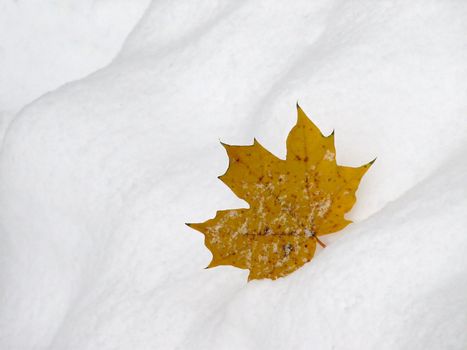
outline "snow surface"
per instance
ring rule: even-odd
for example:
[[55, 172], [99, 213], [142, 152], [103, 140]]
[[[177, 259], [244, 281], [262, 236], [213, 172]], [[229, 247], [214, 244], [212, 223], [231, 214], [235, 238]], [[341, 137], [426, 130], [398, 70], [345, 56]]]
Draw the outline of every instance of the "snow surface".
[[[14, 349], [463, 349], [467, 348], [467, 58], [467, 3], [460, 1], [263, 1], [179, 1], [153, 1], [111, 64], [89, 76], [45, 95], [16, 114], [6, 133], [0, 157], [0, 349]], [[234, 144], [250, 144], [254, 137], [280, 157], [285, 155], [285, 139], [296, 118], [296, 100], [324, 132], [336, 131], [337, 162], [356, 166], [379, 157], [362, 181], [356, 206], [349, 216], [356, 222], [338, 234], [323, 238], [328, 244], [311, 262], [285, 279], [246, 282], [247, 272], [229, 266], [204, 270], [211, 257], [200, 234], [183, 225], [213, 217], [217, 209], [245, 206], [217, 178], [227, 167], [227, 157], [218, 139]]]
[[51, 0], [33, 1], [1, 0], [0, 8], [0, 110], [14, 113], [27, 103], [66, 82], [80, 78], [108, 64], [119, 50], [126, 36], [140, 18], [150, 0]]

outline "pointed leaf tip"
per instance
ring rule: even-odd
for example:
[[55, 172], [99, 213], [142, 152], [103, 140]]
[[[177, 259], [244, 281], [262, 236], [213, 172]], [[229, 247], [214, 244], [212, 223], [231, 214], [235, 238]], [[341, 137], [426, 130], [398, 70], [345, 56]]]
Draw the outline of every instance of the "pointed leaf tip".
[[308, 118], [302, 108], [298, 105], [297, 106], [297, 125], [301, 123], [305, 123]]

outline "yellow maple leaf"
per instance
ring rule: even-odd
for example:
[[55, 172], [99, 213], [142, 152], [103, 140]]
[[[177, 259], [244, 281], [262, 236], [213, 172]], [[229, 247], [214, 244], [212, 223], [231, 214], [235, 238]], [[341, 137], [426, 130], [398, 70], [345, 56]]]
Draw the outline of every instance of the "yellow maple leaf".
[[215, 217], [203, 223], [186, 224], [205, 234], [205, 244], [214, 256], [208, 268], [223, 265], [230, 265], [251, 271], [247, 280], [267, 278], [274, 279], [289, 274], [302, 266], [313, 258], [317, 243], [324, 245], [317, 237], [341, 230], [352, 222], [344, 218], [344, 214], [352, 208], [356, 200], [355, 193], [362, 177], [374, 161], [357, 168], [337, 165], [335, 155], [334, 132], [325, 138], [297, 104], [298, 116], [296, 124], [290, 132], [287, 139], [287, 155], [285, 160], [279, 159], [254, 140], [253, 146], [233, 146], [222, 143], [226, 150], [229, 158], [229, 166], [225, 174], [219, 177], [238, 197], [248, 202], [251, 208], [218, 211]]

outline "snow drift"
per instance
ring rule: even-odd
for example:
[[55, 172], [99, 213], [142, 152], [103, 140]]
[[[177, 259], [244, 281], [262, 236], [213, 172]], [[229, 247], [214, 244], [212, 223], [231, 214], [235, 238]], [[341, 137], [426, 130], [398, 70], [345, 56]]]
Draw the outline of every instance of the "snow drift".
[[[6, 132], [0, 158], [0, 282], [0, 347], [8, 349], [319, 349], [464, 349], [467, 345], [467, 234], [467, 141], [467, 48], [465, 44], [467, 5], [456, 1], [314, 1], [276, 2], [186, 1], [153, 1], [113, 62], [85, 79], [68, 84], [36, 101], [17, 114]], [[285, 137], [295, 121], [296, 100], [325, 133], [335, 129], [338, 164], [357, 165], [378, 157], [359, 188], [357, 205], [348, 217], [356, 221], [338, 235], [327, 238], [330, 244], [308, 264], [285, 279], [246, 283], [247, 271], [226, 267], [204, 270], [211, 257], [201, 236], [183, 224], [212, 217], [217, 209], [244, 206], [217, 178], [227, 167], [227, 159], [218, 139], [234, 144], [248, 144], [255, 137], [278, 156], [285, 155]]]

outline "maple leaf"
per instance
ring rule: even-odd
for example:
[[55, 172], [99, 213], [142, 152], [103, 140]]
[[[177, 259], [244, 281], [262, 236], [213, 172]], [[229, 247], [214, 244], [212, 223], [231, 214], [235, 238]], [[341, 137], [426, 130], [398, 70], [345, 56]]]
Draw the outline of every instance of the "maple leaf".
[[339, 166], [336, 162], [334, 140], [334, 132], [325, 138], [320, 131], [297, 104], [298, 116], [296, 124], [290, 132], [287, 139], [287, 154], [285, 160], [280, 159], [267, 150], [255, 139], [253, 145], [243, 146], [235, 146], [222, 143], [226, 150], [229, 158], [229, 165], [225, 174], [219, 177], [238, 197], [248, 202], [251, 207], [243, 209], [219, 210], [214, 218], [202, 223], [186, 224], [205, 234], [205, 244], [214, 256], [207, 268], [223, 265], [230, 265], [251, 271], [247, 280], [267, 278], [274, 279], [289, 274], [302, 266], [313, 258], [317, 243], [325, 246], [317, 237], [341, 230], [350, 223], [344, 216], [353, 206], [356, 200], [355, 194], [361, 179], [374, 160], [360, 167]]

